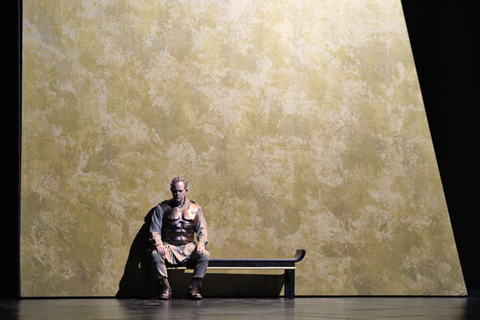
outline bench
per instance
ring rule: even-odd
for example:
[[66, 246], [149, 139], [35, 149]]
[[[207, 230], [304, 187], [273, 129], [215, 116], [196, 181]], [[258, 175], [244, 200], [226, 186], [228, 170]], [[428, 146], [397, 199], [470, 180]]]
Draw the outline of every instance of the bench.
[[295, 299], [295, 263], [300, 262], [305, 257], [306, 251], [303, 249], [298, 249], [294, 257], [287, 259], [211, 259], [209, 262], [208, 269], [219, 270], [230, 270], [234, 269], [241, 270], [284, 270], [284, 293], [285, 299]]
[[[297, 249], [294, 257], [285, 259], [209, 259], [208, 270], [284, 270], [284, 293], [285, 299], [295, 299], [295, 263], [300, 262], [305, 256], [307, 250], [301, 249]], [[169, 269], [187, 269], [183, 266], [168, 266]]]

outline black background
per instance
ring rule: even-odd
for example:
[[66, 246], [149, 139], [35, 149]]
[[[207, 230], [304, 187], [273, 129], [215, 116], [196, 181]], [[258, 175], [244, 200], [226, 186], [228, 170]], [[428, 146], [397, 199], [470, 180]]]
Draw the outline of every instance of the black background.
[[[480, 87], [478, 58], [480, 54], [478, 47], [480, 37], [478, 21], [479, 11], [478, 1], [438, 1], [404, 0], [402, 2], [428, 119], [458, 250], [467, 287], [470, 295], [478, 295], [480, 284], [480, 265], [478, 261], [480, 238], [480, 202], [480, 167], [478, 123], [480, 118], [480, 102], [478, 94]], [[20, 136], [21, 90], [20, 55], [21, 35], [19, 21], [21, 9], [21, 2], [5, 1], [2, 22], [5, 44], [3, 48], [3, 88], [1, 92], [2, 112], [0, 123], [3, 153], [1, 170], [2, 192], [2, 213], [0, 223], [1, 258], [2, 270], [0, 278], [0, 297], [14, 298], [19, 297], [19, 198]]]

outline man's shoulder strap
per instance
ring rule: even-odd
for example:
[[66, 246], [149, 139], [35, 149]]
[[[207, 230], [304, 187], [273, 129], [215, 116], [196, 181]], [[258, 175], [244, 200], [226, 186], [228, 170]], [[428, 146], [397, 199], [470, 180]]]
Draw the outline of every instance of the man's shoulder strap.
[[163, 212], [166, 212], [170, 210], [171, 208], [170, 204], [169, 204], [168, 200], [166, 200], [162, 202], [157, 205], [162, 209]]
[[200, 206], [199, 204], [192, 200], [190, 200], [190, 207], [188, 208], [193, 209], [195, 210], [199, 208]]

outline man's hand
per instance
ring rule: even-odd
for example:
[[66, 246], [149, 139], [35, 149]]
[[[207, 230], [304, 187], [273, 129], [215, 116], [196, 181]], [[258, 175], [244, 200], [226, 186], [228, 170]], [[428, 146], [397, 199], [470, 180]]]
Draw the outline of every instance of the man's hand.
[[166, 250], [165, 246], [164, 246], [160, 244], [161, 245], [157, 245], [156, 248], [157, 252], [161, 255], [164, 256], [166, 254]]
[[205, 246], [202, 244], [198, 244], [197, 246], [197, 250], [196, 248], [198, 254], [201, 255], [203, 255], [205, 251]]

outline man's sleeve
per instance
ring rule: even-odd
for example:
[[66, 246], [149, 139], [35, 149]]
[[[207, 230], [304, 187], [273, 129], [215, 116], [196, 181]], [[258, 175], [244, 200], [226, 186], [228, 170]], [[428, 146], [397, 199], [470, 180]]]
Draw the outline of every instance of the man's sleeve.
[[202, 244], [206, 247], [207, 243], [208, 245], [208, 240], [207, 223], [205, 218], [201, 207], [199, 207], [197, 214], [198, 216], [196, 229], [198, 244]]
[[162, 244], [161, 234], [162, 226], [163, 215], [164, 213], [160, 206], [156, 206], [152, 215], [151, 225], [150, 223], [149, 237], [151, 242], [155, 247], [161, 244]]

